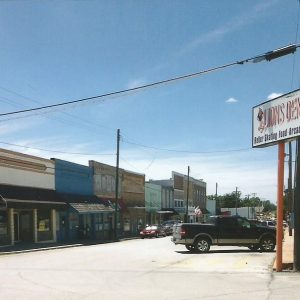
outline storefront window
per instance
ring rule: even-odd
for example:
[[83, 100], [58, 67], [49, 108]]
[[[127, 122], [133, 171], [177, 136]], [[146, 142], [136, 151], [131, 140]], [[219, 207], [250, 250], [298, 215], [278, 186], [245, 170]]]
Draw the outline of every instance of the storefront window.
[[50, 215], [50, 211], [46, 211], [38, 210], [37, 219], [38, 217], [37, 224], [37, 229], [39, 232], [50, 231], [50, 223], [51, 225], [50, 219], [51, 221]]
[[103, 214], [96, 214], [95, 217], [95, 230], [98, 231], [102, 231], [103, 229]]
[[79, 218], [78, 214], [74, 213], [70, 213], [69, 215], [69, 219], [70, 229], [77, 229], [79, 225]]
[[0, 235], [6, 235], [7, 233], [7, 212], [5, 211], [0, 211]]

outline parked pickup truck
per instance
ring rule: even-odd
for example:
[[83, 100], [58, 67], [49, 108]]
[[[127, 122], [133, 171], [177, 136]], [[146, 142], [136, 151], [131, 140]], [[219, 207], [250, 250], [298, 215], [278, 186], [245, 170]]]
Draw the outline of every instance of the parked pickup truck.
[[174, 224], [172, 241], [176, 244], [183, 244], [188, 250], [200, 252], [204, 253], [209, 251], [211, 245], [226, 246], [244, 246], [254, 251], [258, 250], [259, 248], [263, 251], [273, 251], [276, 244], [276, 228], [259, 225], [251, 223], [245, 218], [238, 216], [214, 216], [209, 218], [208, 223], [179, 223], [175, 225]]

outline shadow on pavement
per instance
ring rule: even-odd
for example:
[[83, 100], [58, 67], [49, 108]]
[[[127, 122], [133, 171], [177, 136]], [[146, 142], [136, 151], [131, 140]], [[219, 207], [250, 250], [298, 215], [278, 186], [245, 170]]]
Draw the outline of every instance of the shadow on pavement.
[[81, 240], [77, 241], [68, 243], [22, 243], [18, 244], [18, 243], [12, 246], [6, 246], [0, 247], [0, 255], [14, 254], [18, 253], [22, 253], [40, 251], [59, 249], [84, 246], [89, 246], [108, 243], [112, 242], [116, 242], [117, 241], [112, 241], [98, 242], [86, 240]]
[[275, 251], [264, 252], [259, 250], [257, 251], [252, 251], [248, 249], [235, 249], [233, 250], [210, 250], [209, 252], [205, 253], [201, 253], [194, 251], [187, 251], [189, 250], [181, 251], [176, 251], [177, 253], [182, 254], [198, 254], [203, 255], [216, 254], [225, 253], [223, 254], [229, 253], [227, 254], [238, 253], [275, 253]]

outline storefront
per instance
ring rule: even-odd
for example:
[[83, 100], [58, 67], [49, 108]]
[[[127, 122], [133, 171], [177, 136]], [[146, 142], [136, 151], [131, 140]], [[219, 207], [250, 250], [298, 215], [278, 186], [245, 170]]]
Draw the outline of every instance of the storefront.
[[1, 195], [0, 197], [0, 246], [5, 245], [7, 245], [11, 243], [10, 234], [10, 232], [8, 220], [8, 214], [7, 205], [5, 200]]
[[56, 242], [56, 231], [55, 227], [56, 223], [56, 211], [62, 211], [66, 209], [66, 203], [58, 201], [54, 190], [41, 189], [26, 187], [4, 185], [0, 185], [1, 202], [0, 217], [0, 245], [12, 245], [19, 242], [32, 242], [36, 243], [41, 242]]
[[113, 217], [114, 209], [109, 204], [104, 202], [96, 196], [76, 195], [77, 194], [58, 193], [60, 199], [67, 204], [68, 209], [64, 212], [59, 212], [57, 215], [57, 225], [56, 223], [57, 237], [58, 241], [92, 240], [103, 241], [109, 240], [113, 238]]

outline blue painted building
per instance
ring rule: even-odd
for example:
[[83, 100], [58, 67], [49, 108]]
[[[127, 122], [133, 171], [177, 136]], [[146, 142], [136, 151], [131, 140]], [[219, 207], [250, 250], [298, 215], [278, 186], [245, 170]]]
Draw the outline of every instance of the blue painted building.
[[68, 210], [65, 212], [58, 212], [56, 228], [57, 228], [57, 241], [64, 241], [82, 239], [96, 240], [100, 241], [112, 239], [112, 219], [114, 210], [100, 199], [94, 195], [93, 181], [93, 175], [92, 168], [67, 161], [56, 159], [52, 159], [55, 163], [55, 188], [60, 200], [68, 204]]

